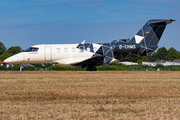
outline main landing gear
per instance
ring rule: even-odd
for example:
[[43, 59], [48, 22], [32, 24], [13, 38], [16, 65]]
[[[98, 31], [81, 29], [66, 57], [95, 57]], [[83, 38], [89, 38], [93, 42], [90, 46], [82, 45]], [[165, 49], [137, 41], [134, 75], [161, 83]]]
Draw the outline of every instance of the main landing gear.
[[97, 71], [97, 68], [93, 66], [87, 66], [86, 71]]

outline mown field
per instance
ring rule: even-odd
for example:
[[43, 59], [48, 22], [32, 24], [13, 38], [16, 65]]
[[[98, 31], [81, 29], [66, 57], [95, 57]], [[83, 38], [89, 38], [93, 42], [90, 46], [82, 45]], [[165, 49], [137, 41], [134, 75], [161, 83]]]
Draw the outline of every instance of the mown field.
[[99, 71], [94, 72], [78, 71], [30, 71], [32, 72], [25, 71], [21, 72], [15, 71], [7, 71], [3, 72], [0, 72], [0, 119], [4, 120], [9, 119], [78, 119], [145, 119], [180, 119], [180, 72], [174, 71]]

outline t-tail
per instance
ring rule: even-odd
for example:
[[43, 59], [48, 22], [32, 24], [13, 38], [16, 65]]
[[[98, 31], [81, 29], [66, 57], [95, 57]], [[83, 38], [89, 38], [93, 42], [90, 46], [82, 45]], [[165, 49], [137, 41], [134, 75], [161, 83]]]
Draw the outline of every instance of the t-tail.
[[171, 20], [157, 19], [151, 19], [153, 20], [149, 20], [139, 31], [135, 36], [136, 37], [133, 37], [131, 42], [133, 42], [133, 40], [136, 44], [140, 44], [141, 46], [139, 52], [141, 56], [147, 56], [145, 55], [149, 56], [152, 55], [157, 48], [158, 48], [157, 44], [158, 44], [161, 37], [165, 29], [167, 24], [171, 23], [176, 20], [169, 19]]
[[133, 38], [129, 39], [124, 39], [116, 40], [111, 43], [112, 44], [114, 45], [114, 53], [115, 59], [121, 59], [130, 57], [149, 56], [153, 54], [158, 47], [157, 45], [165, 29], [167, 24], [171, 23], [176, 20], [169, 19], [171, 20], [157, 19], [151, 19], [153, 20], [149, 20], [139, 31]]

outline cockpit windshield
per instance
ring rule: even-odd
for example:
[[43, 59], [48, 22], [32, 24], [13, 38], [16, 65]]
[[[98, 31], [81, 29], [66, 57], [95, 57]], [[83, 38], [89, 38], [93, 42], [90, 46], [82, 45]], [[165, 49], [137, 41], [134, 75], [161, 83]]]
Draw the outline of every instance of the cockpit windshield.
[[39, 48], [33, 47], [29, 47], [28, 49], [24, 50], [24, 52], [37, 52]]

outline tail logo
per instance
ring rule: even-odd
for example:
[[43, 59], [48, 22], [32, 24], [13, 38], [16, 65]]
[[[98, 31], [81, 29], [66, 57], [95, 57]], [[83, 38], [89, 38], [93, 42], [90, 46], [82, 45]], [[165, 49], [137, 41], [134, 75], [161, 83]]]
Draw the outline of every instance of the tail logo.
[[137, 44], [139, 44], [144, 38], [144, 37], [137, 35], [135, 35], [135, 39]]
[[150, 32], [148, 31], [147, 30], [145, 34], [148, 34]]

